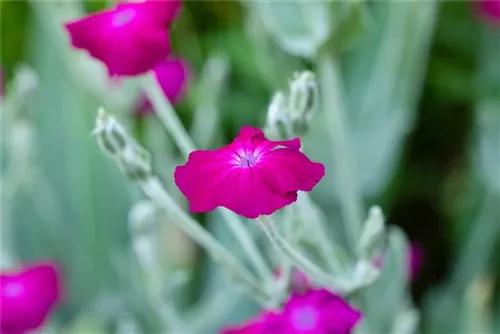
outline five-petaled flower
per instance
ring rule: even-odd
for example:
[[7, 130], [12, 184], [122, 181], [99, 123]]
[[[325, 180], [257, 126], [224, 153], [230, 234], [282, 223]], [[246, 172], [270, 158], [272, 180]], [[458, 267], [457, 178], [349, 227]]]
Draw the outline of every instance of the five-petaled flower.
[[[158, 63], [153, 69], [154, 74], [164, 94], [172, 104], [177, 104], [182, 98], [186, 90], [190, 75], [190, 70], [186, 61], [180, 58], [171, 58]], [[145, 115], [152, 114], [153, 108], [150, 101], [145, 94], [141, 94], [138, 105], [136, 108], [136, 116], [140, 117]]]
[[294, 292], [281, 311], [265, 311], [254, 319], [239, 326], [230, 328], [223, 329], [222, 334], [349, 334], [361, 318], [361, 313], [352, 307], [340, 297], [322, 289], [315, 290], [311, 289], [304, 294]]
[[146, 0], [141, 2], [119, 3], [115, 8], [99, 12], [66, 24], [66, 28], [70, 35], [72, 45], [76, 48], [88, 50], [89, 54], [105, 63], [110, 76], [131, 76], [141, 74], [146, 72], [168, 57], [170, 53], [170, 43], [168, 33], [169, 25], [178, 13], [181, 4], [180, 0]]
[[195, 212], [208, 212], [219, 206], [225, 207], [247, 218], [255, 218], [261, 215], [268, 215], [296, 201], [298, 191], [311, 191], [326, 173], [323, 164], [313, 162], [305, 155], [299, 151], [301, 143], [299, 138], [283, 141], [273, 141], [266, 139], [263, 132], [259, 129], [246, 126], [241, 129], [237, 138], [227, 146], [214, 150], [200, 150], [190, 153], [187, 163], [176, 168], [174, 175], [176, 184], [190, 203], [190, 211]]
[[47, 262], [34, 264], [15, 273], [6, 273], [2, 272], [0, 276], [0, 285], [1, 289], [0, 296], [0, 307], [1, 319], [0, 332], [3, 334], [18, 334], [33, 330], [40, 327], [48, 317], [55, 306], [59, 302], [61, 295], [61, 279], [54, 263]]

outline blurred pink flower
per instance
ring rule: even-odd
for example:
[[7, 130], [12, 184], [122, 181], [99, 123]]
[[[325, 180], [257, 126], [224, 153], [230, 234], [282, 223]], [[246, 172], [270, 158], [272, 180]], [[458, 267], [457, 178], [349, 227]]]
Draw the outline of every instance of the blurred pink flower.
[[73, 47], [87, 50], [90, 55], [104, 62], [107, 67], [110, 76], [120, 75], [131, 76], [144, 73], [151, 69], [161, 61], [167, 58], [170, 52], [170, 43], [168, 33], [168, 26], [180, 10], [181, 0], [146, 0], [141, 2], [120, 3], [115, 8], [99, 12], [68, 23], [65, 26], [69, 33]]
[[480, 16], [486, 20], [491, 22], [493, 23], [500, 24], [500, 0], [480, 0], [475, 2], [475, 5], [478, 11]]
[[262, 130], [250, 127], [244, 126], [235, 140], [227, 146], [214, 150], [200, 150], [190, 153], [187, 163], [176, 168], [174, 175], [176, 184], [190, 203], [191, 212], [203, 212], [210, 211], [219, 206], [223, 206], [245, 217], [253, 219], [261, 215], [268, 215], [296, 201], [298, 190], [311, 191], [316, 184], [321, 180], [325, 173], [325, 169], [322, 164], [313, 162], [305, 155], [299, 151], [301, 143], [299, 138], [285, 141], [271, 141], [265, 138]]
[[[185, 93], [190, 76], [190, 70], [188, 64], [183, 59], [177, 58], [171, 58], [158, 63], [153, 69], [155, 75], [165, 95], [172, 104], [176, 104], [181, 100]], [[143, 93], [140, 97], [138, 105], [136, 109], [136, 116], [140, 117], [146, 115], [153, 113], [153, 107], [147, 96]]]
[[340, 297], [329, 292], [323, 289], [314, 290], [310, 289], [305, 294], [293, 293], [280, 312], [266, 311], [262, 313], [256, 318], [237, 327], [222, 329], [221, 334], [349, 334], [361, 318], [361, 313], [352, 307]]
[[[415, 243], [411, 243], [410, 247], [407, 252], [407, 262], [408, 274], [411, 282], [417, 278], [423, 264], [424, 252], [423, 248], [419, 244]], [[380, 256], [374, 261], [374, 265], [380, 268], [383, 266], [383, 256]]]
[[1, 320], [0, 330], [2, 334], [19, 334], [36, 329], [42, 325], [61, 298], [61, 283], [59, 274], [55, 264], [50, 262], [39, 262], [14, 273], [6, 273], [2, 272], [0, 276], [0, 284], [1, 288], [0, 297], [1, 302], [0, 306]]

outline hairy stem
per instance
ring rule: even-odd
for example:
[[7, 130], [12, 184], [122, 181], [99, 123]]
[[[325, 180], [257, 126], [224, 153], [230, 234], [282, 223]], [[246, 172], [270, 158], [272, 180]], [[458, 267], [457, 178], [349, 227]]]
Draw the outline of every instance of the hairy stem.
[[[189, 153], [197, 149], [171, 105], [164, 95], [155, 79], [151, 74], [144, 79], [143, 86], [155, 109], [156, 113], [172, 137], [183, 154], [187, 157]], [[229, 228], [240, 244], [248, 257], [261, 277], [267, 282], [272, 278], [272, 273], [264, 259], [262, 254], [257, 247], [249, 232], [243, 224], [239, 217], [227, 210], [221, 208], [219, 211], [222, 217], [226, 222]]]

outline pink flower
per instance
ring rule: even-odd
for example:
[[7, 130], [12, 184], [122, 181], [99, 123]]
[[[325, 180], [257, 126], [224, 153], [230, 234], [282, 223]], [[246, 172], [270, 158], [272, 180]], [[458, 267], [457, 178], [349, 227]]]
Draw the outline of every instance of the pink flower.
[[0, 294], [1, 302], [0, 306], [1, 320], [0, 330], [2, 334], [13, 334], [24, 333], [40, 327], [47, 318], [60, 299], [61, 291], [60, 277], [54, 263], [44, 262], [46, 263], [37, 263], [18, 272], [9, 274], [3, 272], [0, 276], [0, 282], [1, 290]]
[[480, 16], [484, 18], [484, 19], [493, 23], [500, 24], [500, 0], [480, 0], [475, 3]]
[[246, 126], [241, 129], [237, 138], [231, 144], [216, 150], [199, 150], [191, 153], [186, 164], [176, 168], [174, 175], [176, 184], [190, 203], [191, 212], [202, 212], [211, 211], [220, 205], [248, 218], [255, 218], [261, 215], [268, 215], [296, 201], [298, 190], [311, 191], [324, 175], [325, 171], [323, 164], [313, 162], [299, 150], [301, 144], [299, 138], [285, 141], [271, 141], [265, 138], [263, 132], [259, 129]]
[[418, 244], [414, 243], [412, 243], [410, 247], [410, 249], [407, 256], [408, 258], [408, 273], [411, 281], [415, 280], [418, 276], [420, 272], [421, 268], [423, 264], [424, 252], [423, 248]]
[[317, 290], [309, 290], [304, 294], [293, 293], [285, 305], [282, 311], [276, 312], [268, 311], [264, 312], [255, 319], [240, 326], [231, 328], [223, 329], [222, 334], [349, 334], [361, 318], [360, 312], [353, 308], [341, 298], [323, 289]]
[[[170, 58], [172, 59], [165, 60], [156, 65], [153, 69], [155, 75], [165, 95], [172, 104], [178, 103], [184, 95], [186, 90], [190, 75], [190, 70], [188, 64], [183, 60], [179, 58]], [[144, 93], [140, 98], [138, 107], [137, 108], [136, 116], [141, 116], [151, 114], [153, 110], [151, 103]]]
[[168, 34], [168, 28], [170, 23], [176, 16], [180, 8], [180, 0], [159, 1], [155, 0], [147, 0], [140, 2], [121, 3], [114, 8], [96, 13], [66, 24], [65, 26], [70, 35], [72, 44], [75, 48], [87, 50], [92, 56], [104, 62], [107, 67], [110, 76], [119, 75], [137, 75], [148, 71], [161, 61], [167, 58], [170, 52], [170, 44]]
[[[417, 278], [423, 264], [424, 250], [420, 245], [416, 243], [412, 243], [409, 248], [407, 252], [407, 262], [408, 274], [411, 282]], [[374, 260], [374, 265], [380, 268], [383, 266], [383, 255]]]

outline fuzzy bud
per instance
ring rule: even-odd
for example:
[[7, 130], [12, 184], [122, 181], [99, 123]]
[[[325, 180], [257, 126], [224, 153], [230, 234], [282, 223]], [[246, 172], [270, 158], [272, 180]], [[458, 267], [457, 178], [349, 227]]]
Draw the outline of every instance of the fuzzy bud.
[[268, 110], [267, 116], [266, 127], [271, 137], [282, 138], [286, 138], [289, 132], [286, 128], [290, 126], [290, 121], [288, 109], [287, 104], [287, 100], [285, 96], [282, 92], [278, 92], [274, 94], [274, 95], [269, 105]]
[[366, 221], [363, 227], [360, 240], [358, 244], [358, 255], [363, 259], [369, 261], [373, 260], [381, 251], [384, 245], [386, 232], [385, 229], [384, 216], [381, 208], [377, 206], [373, 206], [370, 210]]
[[296, 73], [290, 84], [290, 91], [289, 104], [288, 108], [290, 113], [290, 117], [293, 124], [294, 132], [300, 135], [306, 132], [312, 119], [318, 98], [318, 86], [315, 74], [309, 71], [303, 71], [305, 72]]
[[115, 118], [105, 113], [104, 109], [100, 108], [93, 133], [97, 138], [98, 142], [103, 150], [110, 154], [116, 161], [128, 177], [134, 180], [146, 178], [151, 175], [151, 160], [149, 152], [137, 144], [125, 131]]

